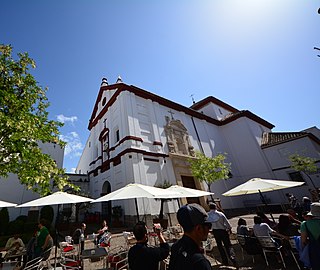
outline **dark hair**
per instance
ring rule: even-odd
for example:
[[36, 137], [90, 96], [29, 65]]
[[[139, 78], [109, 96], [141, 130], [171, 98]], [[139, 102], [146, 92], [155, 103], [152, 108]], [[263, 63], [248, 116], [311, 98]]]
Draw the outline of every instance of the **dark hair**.
[[239, 218], [238, 222], [238, 226], [243, 225], [247, 225], [246, 220], [242, 218]]
[[259, 216], [254, 216], [254, 224], [261, 224], [262, 222], [262, 218]]
[[279, 233], [285, 234], [284, 233], [287, 228], [288, 228], [291, 223], [289, 216], [290, 215], [282, 214], [279, 216], [279, 220], [278, 227]]
[[40, 219], [38, 224], [40, 224], [44, 226], [46, 226], [47, 223], [45, 219]]
[[137, 241], [139, 241], [143, 239], [147, 233], [146, 224], [143, 222], [138, 222], [133, 228], [133, 233]]
[[210, 204], [209, 202], [209, 207], [211, 210], [215, 210], [216, 208], [216, 204], [211, 202]]

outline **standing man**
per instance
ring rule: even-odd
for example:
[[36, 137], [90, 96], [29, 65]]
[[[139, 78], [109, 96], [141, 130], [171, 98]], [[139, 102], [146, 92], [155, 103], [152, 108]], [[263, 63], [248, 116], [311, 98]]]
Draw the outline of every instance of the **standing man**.
[[80, 251], [81, 253], [84, 249], [84, 243], [85, 233], [86, 225], [87, 224], [83, 223], [81, 224], [81, 228], [76, 229], [72, 236], [74, 243], [75, 244], [79, 245], [80, 243]]
[[171, 249], [171, 253], [169, 265], [169, 270], [212, 270], [210, 263], [203, 254], [202, 247], [202, 241], [206, 241], [208, 236], [209, 230], [212, 224], [207, 222], [208, 215], [207, 214], [203, 207], [197, 204], [190, 204], [182, 206], [177, 213], [177, 217], [178, 221], [185, 231], [183, 237], [174, 244]]
[[156, 233], [160, 243], [160, 247], [147, 246], [148, 238], [147, 229], [144, 222], [138, 222], [133, 229], [133, 233], [137, 241], [135, 245], [130, 248], [128, 255], [128, 261], [130, 270], [158, 270], [159, 262], [163, 260], [168, 257], [169, 253], [169, 246], [166, 242], [163, 236], [161, 231], [161, 227], [153, 227]]
[[212, 231], [217, 244], [218, 249], [221, 256], [222, 261], [223, 265], [229, 265], [228, 260], [228, 256], [234, 266], [237, 266], [237, 263], [235, 259], [235, 254], [230, 241], [229, 235], [231, 232], [231, 225], [225, 215], [221, 212], [216, 209], [217, 208], [215, 203], [211, 203], [209, 204], [210, 210], [208, 214], [208, 221], [212, 223]]

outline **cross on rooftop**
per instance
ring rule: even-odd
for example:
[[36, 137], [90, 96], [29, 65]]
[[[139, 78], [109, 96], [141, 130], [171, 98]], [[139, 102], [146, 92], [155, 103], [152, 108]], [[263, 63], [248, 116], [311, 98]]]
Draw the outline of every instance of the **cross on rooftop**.
[[174, 112], [171, 111], [171, 110], [167, 111], [171, 114], [171, 119], [173, 120], [174, 119], [173, 116]]

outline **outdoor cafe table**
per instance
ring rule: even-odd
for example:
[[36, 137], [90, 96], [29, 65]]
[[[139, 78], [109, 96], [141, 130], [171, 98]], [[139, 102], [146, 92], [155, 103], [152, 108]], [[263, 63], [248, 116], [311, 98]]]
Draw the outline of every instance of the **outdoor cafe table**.
[[93, 261], [96, 261], [102, 258], [104, 258], [104, 266], [106, 266], [106, 262], [105, 258], [107, 257], [108, 253], [106, 249], [104, 248], [92, 248], [90, 249], [86, 249], [81, 252], [81, 258], [82, 260], [87, 259], [89, 259]]

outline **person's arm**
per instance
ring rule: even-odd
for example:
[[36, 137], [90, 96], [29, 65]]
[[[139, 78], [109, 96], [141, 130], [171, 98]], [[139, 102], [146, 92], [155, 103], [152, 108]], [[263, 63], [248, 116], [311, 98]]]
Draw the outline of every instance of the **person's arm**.
[[161, 229], [156, 229], [155, 231], [159, 240], [160, 244], [160, 247], [151, 249], [154, 257], [158, 259], [159, 261], [163, 260], [168, 257], [169, 253], [169, 248], [170, 250], [168, 243], [166, 243], [166, 241], [161, 231]]
[[286, 236], [275, 231], [271, 232], [271, 235], [279, 237], [279, 238], [289, 240], [290, 237], [288, 236]]
[[308, 242], [308, 236], [306, 232], [301, 232], [301, 242], [302, 248], [306, 246]]
[[48, 247], [48, 243], [49, 243], [51, 237], [50, 234], [48, 234], [45, 239], [44, 245], [40, 248], [42, 248], [42, 250], [44, 250]]
[[7, 242], [4, 249], [5, 251], [9, 250], [12, 246], [12, 238], [9, 238], [7, 241]]
[[301, 242], [302, 248], [306, 246], [308, 242], [308, 235], [306, 229], [305, 222], [306, 221], [302, 222], [300, 229], [301, 233], [300, 232], [301, 238]]
[[19, 238], [19, 244], [23, 249], [25, 246], [21, 238]]
[[222, 219], [223, 217], [223, 223], [226, 227], [226, 228], [231, 234], [231, 229], [232, 227], [230, 223], [226, 217], [222, 212], [221, 214]]

